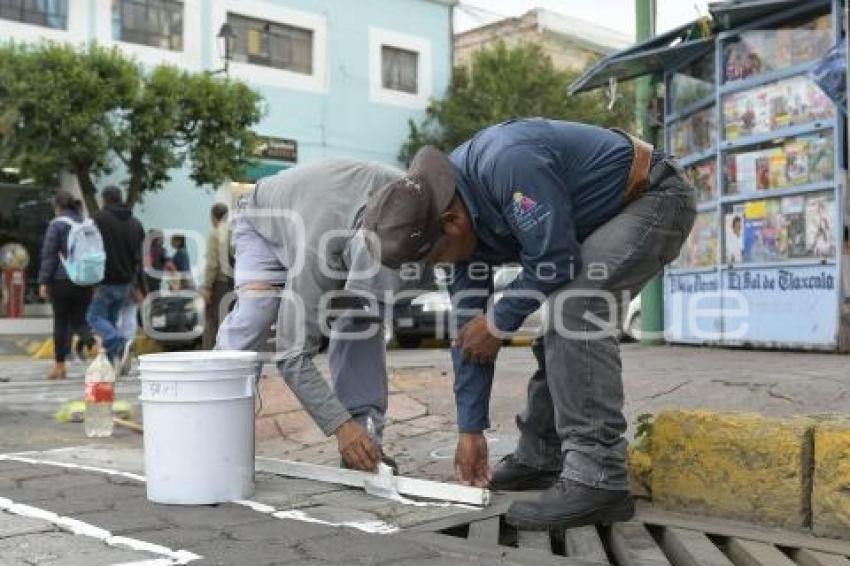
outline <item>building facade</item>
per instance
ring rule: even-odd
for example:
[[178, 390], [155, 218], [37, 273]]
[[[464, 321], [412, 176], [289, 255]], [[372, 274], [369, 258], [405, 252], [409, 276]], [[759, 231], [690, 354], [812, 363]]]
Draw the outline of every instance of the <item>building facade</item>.
[[[224, 67], [219, 35], [226, 23], [233, 32], [228, 76], [244, 81], [265, 99], [265, 116], [254, 130], [266, 139], [260, 169], [246, 172], [244, 183], [281, 168], [333, 156], [345, 156], [396, 164], [398, 152], [408, 133], [408, 120], [420, 120], [430, 99], [443, 95], [451, 75], [451, 15], [453, 0], [77, 0], [5, 0], [0, 3], [0, 41], [35, 42], [46, 40], [79, 44], [93, 41], [117, 47], [146, 66], [167, 63], [192, 71], [218, 71]], [[241, 185], [236, 182], [217, 187], [196, 187], [184, 170], [176, 170], [165, 190], [147, 196], [137, 210], [146, 228], [189, 231], [204, 234], [208, 228], [208, 211], [214, 200], [228, 201]], [[121, 171], [98, 181], [98, 185], [123, 182]], [[62, 186], [74, 189], [72, 176], [62, 175]]]
[[557, 69], [580, 71], [603, 56], [627, 47], [633, 43], [633, 38], [619, 32], [582, 20], [540, 8], [535, 8], [518, 17], [507, 18], [457, 34], [454, 43], [454, 59], [456, 66], [469, 64], [475, 52], [501, 41], [510, 46], [531, 42], [538, 43], [552, 60]]

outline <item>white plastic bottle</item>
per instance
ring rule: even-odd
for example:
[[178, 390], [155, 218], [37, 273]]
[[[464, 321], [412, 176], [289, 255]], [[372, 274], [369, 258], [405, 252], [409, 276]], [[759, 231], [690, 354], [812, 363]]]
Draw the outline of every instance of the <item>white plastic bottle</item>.
[[113, 427], [112, 407], [114, 399], [115, 372], [113, 366], [109, 361], [104, 349], [100, 348], [98, 354], [85, 373], [85, 398], [86, 404], [84, 425], [86, 437], [108, 437], [112, 435]]

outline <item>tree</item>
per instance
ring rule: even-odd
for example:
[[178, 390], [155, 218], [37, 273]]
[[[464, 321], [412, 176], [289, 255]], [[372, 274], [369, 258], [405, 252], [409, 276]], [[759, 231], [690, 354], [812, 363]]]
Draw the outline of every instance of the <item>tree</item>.
[[95, 179], [111, 172], [119, 161], [126, 168], [127, 202], [132, 205], [142, 200], [145, 193], [160, 190], [170, 179], [170, 172], [189, 161], [191, 179], [199, 185], [219, 183], [234, 177], [250, 156], [256, 138], [250, 129], [261, 117], [260, 96], [241, 83], [213, 77], [205, 73], [191, 73], [169, 66], [158, 66], [147, 72], [137, 63], [124, 57], [118, 50], [91, 45], [80, 51], [68, 46], [49, 43], [33, 47], [11, 46], [0, 53], [0, 78], [13, 69], [19, 80], [0, 91], [0, 127], [4, 116], [14, 116], [14, 126], [5, 135], [0, 131], [10, 161], [41, 183], [50, 184], [60, 171], [67, 170], [76, 176], [89, 212], [97, 210]]
[[615, 126], [632, 130], [634, 110], [621, 101], [610, 112], [607, 108], [607, 100], [599, 92], [570, 96], [566, 95], [566, 88], [579, 76], [578, 72], [555, 69], [551, 60], [535, 42], [508, 48], [502, 41], [492, 47], [481, 50], [474, 55], [470, 67], [456, 67], [445, 99], [432, 101], [426, 112], [426, 118], [418, 124], [409, 121], [410, 134], [400, 151], [399, 159], [407, 164], [421, 145], [430, 144], [449, 152], [483, 128], [509, 119], [535, 116], [584, 122], [610, 127]]

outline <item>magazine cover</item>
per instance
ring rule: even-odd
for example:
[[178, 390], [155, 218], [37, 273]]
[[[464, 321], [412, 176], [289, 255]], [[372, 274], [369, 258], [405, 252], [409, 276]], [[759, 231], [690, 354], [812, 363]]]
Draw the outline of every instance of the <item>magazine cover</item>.
[[787, 95], [789, 98], [791, 111], [792, 124], [804, 124], [812, 121], [812, 111], [809, 93], [809, 86], [806, 81], [793, 80], [787, 82]]
[[755, 192], [758, 186], [757, 179], [757, 168], [756, 164], [758, 156], [758, 152], [749, 152], [734, 156], [735, 161], [736, 183], [737, 189], [739, 193]]
[[685, 170], [688, 177], [697, 189], [699, 201], [711, 200], [714, 194], [716, 183], [716, 161], [712, 159], [703, 163], [689, 167]]
[[786, 258], [785, 239], [782, 233], [783, 231], [784, 219], [781, 213], [781, 204], [779, 199], [771, 199], [765, 202], [766, 211], [761, 231], [761, 237], [764, 247], [766, 261], [776, 261]]
[[846, 88], [846, 56], [847, 46], [846, 41], [834, 47], [821, 57], [816, 66], [811, 72], [811, 76], [823, 93], [831, 99], [843, 113], [847, 113]]
[[809, 182], [808, 152], [806, 140], [802, 139], [789, 142], [785, 144], [784, 149], [786, 164], [786, 171], [785, 175], [788, 185], [793, 186], [805, 184]]
[[778, 83], [768, 86], [769, 92], [770, 124], [770, 129], [778, 129], [788, 127], [791, 123], [791, 113], [789, 108], [788, 99], [787, 85], [783, 83]]
[[735, 206], [731, 212], [726, 214], [724, 220], [725, 227], [724, 244], [724, 262], [727, 264], [738, 264], [742, 263], [743, 259], [742, 255], [743, 251], [743, 237], [744, 215], [742, 206]]
[[827, 180], [832, 180], [834, 173], [834, 162], [833, 141], [830, 137], [816, 136], [812, 136], [806, 138], [809, 160], [809, 168], [810, 182], [815, 182]]
[[770, 165], [770, 156], [768, 152], [763, 151], [755, 154], [756, 186], [757, 190], [761, 191], [769, 189], [771, 184]]
[[769, 187], [774, 189], [784, 187], [789, 184], [786, 175], [787, 160], [785, 150], [781, 147], [768, 150], [769, 171], [770, 181]]
[[740, 115], [738, 111], [738, 104], [737, 95], [731, 95], [723, 98], [723, 103], [724, 127], [725, 139], [732, 140], [739, 138], [742, 134], [742, 127]]
[[811, 256], [819, 258], [829, 258], [835, 255], [835, 235], [833, 222], [835, 211], [835, 203], [831, 196], [825, 195], [809, 196], [806, 200], [805, 218], [807, 250]]
[[724, 157], [724, 165], [723, 169], [724, 181], [724, 194], [736, 194], [740, 192], [740, 189], [738, 183], [737, 164], [737, 160], [739, 156], [726, 154]]
[[753, 122], [752, 133], [761, 133], [770, 131], [772, 129], [771, 98], [773, 90], [771, 85], [754, 91], [748, 99], [751, 100], [754, 108], [754, 118]]
[[793, 196], [781, 198], [781, 209], [785, 224], [785, 229], [787, 241], [787, 257], [792, 258], [802, 258], [807, 256], [805, 235], [806, 230], [805, 219], [805, 197], [801, 196]]
[[763, 219], [759, 218], [744, 218], [744, 225], [742, 251], [742, 259], [743, 263], [749, 263], [766, 261], [766, 255], [761, 233], [763, 223]]
[[786, 29], [778, 29], [778, 30], [763, 32], [773, 37], [776, 41], [769, 47], [775, 47], [775, 50], [771, 57], [772, 65], [772, 70], [778, 70], [790, 66], [793, 60], [792, 47], [792, 30]]

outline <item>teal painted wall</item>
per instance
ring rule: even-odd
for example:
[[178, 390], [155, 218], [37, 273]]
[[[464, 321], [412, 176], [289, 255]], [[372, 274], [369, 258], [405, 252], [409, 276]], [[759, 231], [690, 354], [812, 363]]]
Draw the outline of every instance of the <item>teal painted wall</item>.
[[[281, 7], [321, 16], [325, 19], [327, 38], [327, 79], [325, 92], [306, 92], [273, 85], [248, 83], [262, 94], [266, 101], [267, 114], [256, 129], [259, 134], [297, 139], [299, 148], [298, 163], [305, 163], [332, 156], [346, 156], [397, 164], [397, 154], [408, 133], [408, 121], [424, 118], [424, 108], [403, 107], [370, 100], [369, 71], [369, 28], [374, 27], [419, 37], [430, 42], [432, 96], [441, 97], [446, 90], [451, 72], [450, 8], [442, 3], [426, 0], [252, 0], [251, 5], [267, 4], [270, 10]], [[148, 195], [136, 211], [147, 228], [185, 230], [206, 233], [208, 229], [208, 211], [214, 199], [214, 187], [199, 188], [192, 183], [184, 169], [172, 172], [172, 181], [160, 192]], [[68, 0], [72, 10], [81, 10], [66, 39], [73, 42], [103, 40], [103, 34], [111, 34], [109, 0]], [[215, 5], [226, 0], [195, 0], [198, 12], [194, 22], [201, 30], [200, 45], [195, 45], [200, 69], [213, 70], [222, 66], [213, 44], [219, 25], [215, 20]], [[42, 28], [18, 25], [0, 19], [0, 38], [35, 41], [45, 37], [57, 39]], [[98, 181], [98, 185], [121, 184], [123, 176], [119, 167], [115, 173]], [[237, 6], [248, 5], [248, 1], [230, 3]], [[194, 24], [187, 19], [187, 27]]]
[[[256, 129], [260, 134], [296, 139], [298, 143], [298, 163], [306, 163], [327, 157], [345, 156], [396, 164], [399, 148], [408, 135], [408, 120], [424, 118], [424, 110], [369, 101], [369, 27], [374, 26], [431, 39], [433, 96], [441, 98], [447, 87], [451, 72], [450, 18], [448, 6], [423, 0], [275, 0], [275, 4], [324, 15], [327, 21], [328, 65], [327, 93], [315, 93], [250, 83], [266, 100], [267, 114]], [[174, 179], [164, 191], [148, 196], [139, 211], [146, 227], [183, 228], [207, 231], [207, 212], [213, 201], [213, 190], [195, 188], [184, 172], [175, 172]], [[204, 38], [202, 45], [202, 62], [206, 68], [218, 67], [217, 57], [208, 47], [210, 39]], [[206, 32], [214, 35], [219, 30], [211, 28], [209, 12], [205, 10], [202, 15]]]

